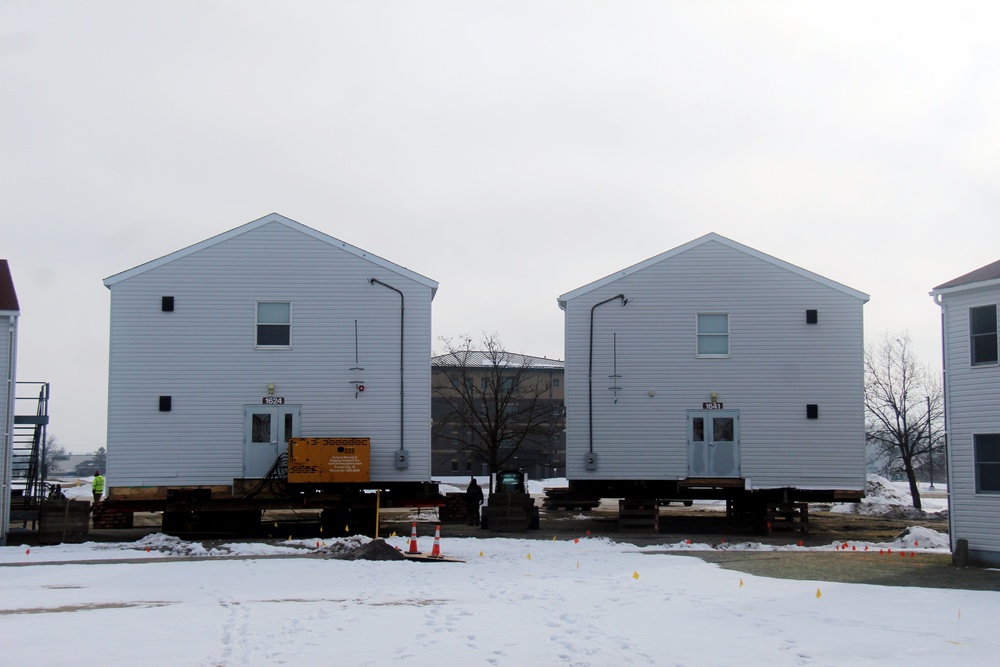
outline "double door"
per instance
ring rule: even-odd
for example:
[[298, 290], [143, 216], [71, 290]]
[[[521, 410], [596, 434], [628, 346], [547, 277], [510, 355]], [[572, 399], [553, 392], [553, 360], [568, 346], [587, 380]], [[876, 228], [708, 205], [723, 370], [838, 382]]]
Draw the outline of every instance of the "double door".
[[738, 410], [689, 410], [688, 415], [688, 476], [706, 478], [717, 477], [740, 477], [739, 414]]

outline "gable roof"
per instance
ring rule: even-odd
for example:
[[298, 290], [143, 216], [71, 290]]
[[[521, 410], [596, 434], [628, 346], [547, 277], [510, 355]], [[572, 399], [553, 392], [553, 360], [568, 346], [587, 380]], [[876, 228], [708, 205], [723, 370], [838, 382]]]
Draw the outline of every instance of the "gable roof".
[[566, 293], [557, 298], [561, 309], [565, 309], [567, 302], [613, 282], [705, 244], [714, 242], [758, 259], [854, 297], [866, 303], [869, 299], [869, 295], [749, 247], [722, 236], [713, 232], [615, 273]]
[[104, 279], [105, 286], [110, 288], [117, 283], [223, 242], [271, 223], [278, 223], [373, 263], [417, 282], [430, 288], [432, 300], [439, 284], [435, 281], [396, 264], [276, 213], [273, 213], [195, 244]]
[[0, 312], [19, 314], [19, 305], [8, 263], [6, 259], [0, 259]]
[[933, 290], [929, 293], [933, 296], [939, 293], [947, 291], [953, 291], [954, 288], [966, 288], [975, 284], [978, 286], [988, 286], [992, 283], [996, 283], [1000, 284], [1000, 260], [997, 261], [958, 277], [933, 288]]

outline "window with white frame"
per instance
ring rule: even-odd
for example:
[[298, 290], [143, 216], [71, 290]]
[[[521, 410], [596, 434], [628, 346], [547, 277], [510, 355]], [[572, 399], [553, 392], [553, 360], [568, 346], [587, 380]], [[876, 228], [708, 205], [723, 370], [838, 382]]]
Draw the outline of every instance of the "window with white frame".
[[977, 434], [973, 436], [974, 443], [976, 493], [1000, 493], [1000, 433], [993, 434]]
[[697, 332], [697, 357], [730, 357], [729, 336], [729, 313], [698, 313], [696, 326]]
[[257, 301], [256, 306], [256, 348], [290, 348], [291, 310], [291, 301]]
[[970, 335], [970, 359], [972, 365], [998, 364], [998, 341], [997, 308], [996, 304], [983, 306], [973, 307], [969, 309]]

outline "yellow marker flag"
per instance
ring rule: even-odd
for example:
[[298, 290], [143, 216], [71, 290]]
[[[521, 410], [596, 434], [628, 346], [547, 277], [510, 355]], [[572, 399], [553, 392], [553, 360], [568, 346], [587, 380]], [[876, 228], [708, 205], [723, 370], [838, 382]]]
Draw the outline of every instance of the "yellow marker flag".
[[578, 561], [576, 564], [576, 569], [579, 569], [580, 565]]
[[527, 560], [531, 560], [531, 556], [530, 552], [526, 555]]
[[482, 551], [479, 552], [479, 557], [482, 558], [484, 554], [484, 552]]
[[639, 579], [639, 575], [636, 570], [635, 572], [634, 570], [632, 577], [633, 579], [637, 580]]
[[292, 536], [290, 535], [289, 534], [288, 541], [291, 541], [292, 540]]
[[556, 536], [553, 536], [552, 539], [552, 541], [556, 541]]
[[278, 527], [278, 523], [276, 520], [274, 523], [274, 527]]
[[397, 537], [397, 534], [394, 530], [389, 537]]
[[739, 587], [741, 588], [744, 586], [744, 582], [741, 577], [739, 581]]
[[321, 525], [319, 530], [321, 534], [323, 533], [323, 529], [322, 525]]
[[350, 532], [349, 525], [345, 525], [345, 530], [344, 528], [345, 533], [348, 532]]
[[823, 596], [822, 595], [821, 591], [818, 587], [815, 596], [818, 600], [819, 599]]

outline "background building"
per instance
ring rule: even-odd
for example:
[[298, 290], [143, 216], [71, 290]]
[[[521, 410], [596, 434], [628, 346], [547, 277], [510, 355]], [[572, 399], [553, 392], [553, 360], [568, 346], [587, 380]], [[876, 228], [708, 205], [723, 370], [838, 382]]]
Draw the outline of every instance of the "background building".
[[488, 440], [493, 434], [500, 441], [495, 444], [498, 455], [505, 460], [503, 467], [522, 469], [535, 479], [563, 476], [565, 469], [565, 452], [564, 365], [562, 361], [507, 352], [503, 350], [465, 350], [432, 357], [432, 473], [437, 476], [489, 475]]

